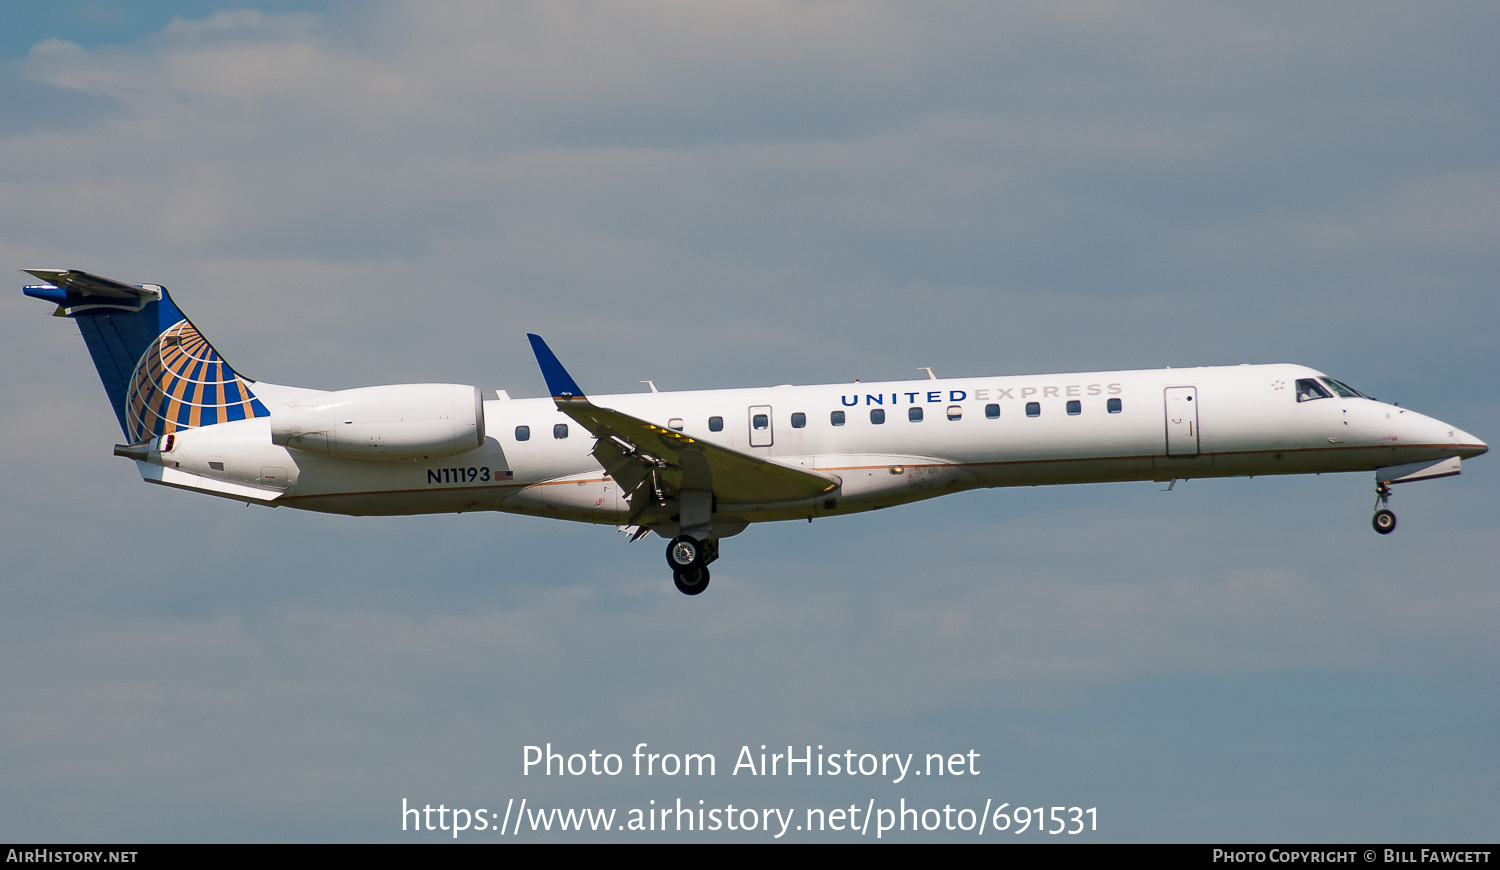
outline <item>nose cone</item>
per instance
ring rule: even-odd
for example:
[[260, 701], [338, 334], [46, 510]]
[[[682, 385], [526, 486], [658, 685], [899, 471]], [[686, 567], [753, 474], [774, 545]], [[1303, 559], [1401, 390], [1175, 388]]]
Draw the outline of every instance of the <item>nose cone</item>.
[[1462, 458], [1466, 459], [1482, 455], [1488, 451], [1487, 444], [1473, 435], [1458, 429], [1452, 429], [1451, 438], [1456, 448], [1455, 452]]
[[1386, 416], [1390, 424], [1390, 434], [1397, 436], [1391, 440], [1403, 442], [1409, 446], [1424, 447], [1433, 452], [1440, 452], [1445, 456], [1457, 456], [1464, 459], [1480, 456], [1488, 451], [1488, 445], [1477, 437], [1445, 422], [1398, 406], [1390, 406]]
[[1465, 459], [1481, 455], [1488, 451], [1488, 445], [1478, 438], [1445, 422], [1432, 418], [1427, 418], [1430, 422], [1427, 428], [1430, 437], [1434, 438], [1436, 443], [1443, 445], [1455, 455]]

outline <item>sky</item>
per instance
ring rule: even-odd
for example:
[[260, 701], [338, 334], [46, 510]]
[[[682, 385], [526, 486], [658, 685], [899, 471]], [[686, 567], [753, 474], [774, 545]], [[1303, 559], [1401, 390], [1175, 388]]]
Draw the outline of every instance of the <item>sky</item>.
[[[590, 393], [727, 387], [953, 376], [1294, 361], [1496, 441], [1500, 250], [1500, 13], [1490, 4], [713, 3], [95, 2], [11, 8], [0, 41], [0, 262], [162, 284], [238, 371], [267, 382], [330, 388], [439, 381], [544, 396], [524, 333], [542, 333]], [[886, 832], [881, 841], [1493, 842], [1500, 810], [1498, 461], [1468, 461], [1461, 476], [1397, 489], [1398, 532], [1374, 534], [1370, 474], [991, 490], [813, 524], [765, 524], [725, 541], [707, 594], [690, 599], [672, 589], [657, 538], [629, 545], [614, 529], [503, 515], [352, 518], [268, 509], [148, 486], [110, 448], [121, 436], [75, 328], [19, 293], [24, 274], [0, 300], [5, 489], [0, 512], [0, 840], [40, 842], [453, 841], [454, 830], [416, 831], [404, 807], [659, 808], [814, 809], [927, 808], [1062, 807], [1095, 808], [1094, 829], [1077, 835], [947, 829]], [[742, 748], [772, 752], [966, 756], [966, 768], [937, 777], [732, 774]], [[574, 832], [463, 830], [457, 841], [774, 841], [776, 830]], [[524, 764], [528, 745], [622, 757], [622, 774], [547, 775]], [[714, 755], [715, 776], [634, 775], [632, 752]], [[878, 830], [795, 830], [779, 840], [871, 841]]]

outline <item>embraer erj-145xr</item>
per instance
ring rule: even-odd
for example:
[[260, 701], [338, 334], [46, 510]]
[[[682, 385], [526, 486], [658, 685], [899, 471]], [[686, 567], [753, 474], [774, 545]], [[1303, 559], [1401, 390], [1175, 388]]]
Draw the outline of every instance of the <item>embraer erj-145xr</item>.
[[722, 539], [761, 521], [808, 519], [867, 511], [981, 487], [1333, 472], [1375, 471], [1374, 529], [1387, 535], [1397, 522], [1387, 505], [1392, 484], [1459, 474], [1461, 460], [1486, 453], [1487, 444], [1449, 424], [1369, 397], [1311, 368], [1283, 364], [824, 385], [587, 396], [539, 336], [529, 336], [551, 398], [484, 400], [476, 387], [447, 384], [384, 385], [331, 392], [256, 382], [235, 372], [157, 284], [134, 286], [73, 270], [27, 270], [46, 284], [25, 286], [24, 294], [58, 304], [56, 312], [77, 322], [127, 440], [114, 453], [134, 460], [146, 481], [250, 503], [354, 515], [394, 515], [492, 510], [622, 526], [635, 540], [651, 531], [668, 540], [667, 557], [678, 590], [694, 596], [705, 588]]

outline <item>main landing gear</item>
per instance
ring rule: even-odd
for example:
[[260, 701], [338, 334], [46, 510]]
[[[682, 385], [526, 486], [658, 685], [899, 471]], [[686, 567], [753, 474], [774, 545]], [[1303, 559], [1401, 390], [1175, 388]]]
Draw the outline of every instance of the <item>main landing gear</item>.
[[718, 539], [701, 541], [689, 535], [679, 535], [668, 544], [666, 554], [668, 565], [672, 568], [674, 584], [679, 591], [687, 595], [698, 595], [706, 589], [711, 578], [707, 565], [718, 558]]
[[1389, 501], [1391, 491], [1389, 482], [1377, 482], [1376, 488], [1378, 509], [1374, 513], [1372, 520], [1372, 526], [1376, 532], [1383, 535], [1390, 534], [1396, 527], [1397, 522], [1395, 514], [1386, 507]]

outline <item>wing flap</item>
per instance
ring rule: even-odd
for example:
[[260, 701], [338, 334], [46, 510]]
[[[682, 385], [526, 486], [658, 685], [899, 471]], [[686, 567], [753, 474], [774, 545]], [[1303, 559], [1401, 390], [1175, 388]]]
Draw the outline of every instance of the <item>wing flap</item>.
[[830, 474], [784, 465], [714, 444], [591, 402], [540, 336], [527, 334], [556, 407], [596, 437], [592, 455], [631, 497], [633, 522], [651, 502], [637, 497], [648, 489], [658, 496], [685, 491], [711, 491], [721, 501], [736, 503], [768, 503], [808, 499], [838, 489], [842, 479]]
[[633, 491], [656, 472], [664, 486], [672, 490], [711, 490], [720, 501], [739, 503], [764, 503], [807, 499], [832, 491], [842, 483], [835, 475], [782, 465], [690, 436], [609, 408], [597, 406], [580, 396], [558, 401], [558, 407], [597, 438], [594, 456], [627, 491]]

